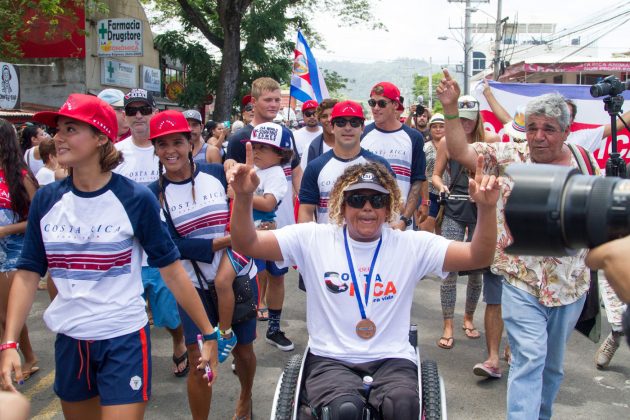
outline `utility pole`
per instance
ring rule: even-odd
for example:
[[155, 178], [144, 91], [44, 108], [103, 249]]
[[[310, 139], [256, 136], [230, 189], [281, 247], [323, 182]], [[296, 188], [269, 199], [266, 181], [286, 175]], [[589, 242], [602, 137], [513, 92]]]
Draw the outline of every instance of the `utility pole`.
[[464, 94], [467, 95], [469, 94], [469, 82], [471, 75], [472, 66], [471, 53], [472, 49], [471, 40], [472, 31], [471, 22], [471, 0], [466, 0], [465, 7], [464, 39]]
[[499, 77], [500, 68], [501, 52], [502, 30], [502, 23], [503, 23], [501, 15], [502, 13], [502, 0], [498, 0], [497, 12], [495, 28], [495, 40], [494, 57], [493, 61], [494, 69], [493, 79], [496, 81]]
[[433, 72], [432, 67], [432, 57], [429, 57], [429, 69], [428, 90], [428, 97], [429, 95], [428, 107], [431, 111], [432, 113], [433, 105], [433, 93], [432, 88], [433, 90], [432, 81], [432, 76]]

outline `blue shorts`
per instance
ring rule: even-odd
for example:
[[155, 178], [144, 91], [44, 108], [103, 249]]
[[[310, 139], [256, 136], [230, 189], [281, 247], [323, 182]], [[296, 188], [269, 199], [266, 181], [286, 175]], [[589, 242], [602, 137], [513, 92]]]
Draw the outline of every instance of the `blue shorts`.
[[110, 339], [90, 341], [78, 340], [62, 334], [57, 334], [55, 345], [55, 373], [54, 390], [61, 400], [69, 402], [79, 402], [99, 396], [102, 405], [121, 405], [148, 401], [151, 393], [151, 350], [149, 324], [138, 331]]
[[[251, 319], [232, 326], [233, 331], [236, 335], [238, 344], [246, 345], [253, 342], [256, 337], [256, 318]], [[179, 312], [182, 322], [185, 338], [185, 343], [187, 346], [197, 342], [197, 335], [201, 333], [197, 326], [184, 310], [178, 305]], [[210, 298], [204, 299], [202, 290], [196, 288], [198, 294], [205, 308], [210, 321], [213, 326], [218, 326], [218, 309], [214, 307]], [[258, 290], [257, 285], [254, 285], [254, 291]], [[250, 280], [255, 283], [256, 278]], [[210, 309], [207, 305], [211, 305]]]
[[21, 254], [24, 240], [24, 234], [13, 234], [0, 238], [0, 272], [4, 272], [15, 271], [16, 269], [17, 262]]
[[500, 275], [492, 274], [494, 273], [484, 272], [483, 275], [483, 299], [486, 304], [492, 304], [496, 305], [501, 304], [502, 294], [502, 285], [504, 277]]
[[435, 218], [437, 217], [439, 211], [440, 205], [438, 202], [439, 196], [438, 194], [430, 193], [429, 194], [430, 203], [429, 210], [429, 216]]
[[177, 308], [177, 303], [173, 295], [164, 282], [160, 274], [159, 269], [153, 267], [143, 266], [141, 271], [143, 286], [146, 295], [148, 295], [149, 304], [153, 315], [153, 322], [155, 327], [166, 327], [172, 329], [177, 328], [181, 322]]
[[268, 261], [259, 259], [255, 259], [256, 266], [259, 272], [267, 270], [271, 276], [280, 276], [284, 275], [288, 273], [288, 267], [283, 268], [279, 268], [273, 261]]

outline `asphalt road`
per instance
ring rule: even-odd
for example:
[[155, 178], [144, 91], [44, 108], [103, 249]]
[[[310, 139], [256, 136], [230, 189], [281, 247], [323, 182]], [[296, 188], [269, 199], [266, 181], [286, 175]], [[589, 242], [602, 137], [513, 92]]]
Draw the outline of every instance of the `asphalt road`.
[[[419, 338], [423, 358], [436, 360], [445, 382], [449, 419], [505, 419], [506, 374], [501, 380], [484, 380], [471, 374], [473, 365], [485, 359], [485, 339], [468, 340], [461, 330], [456, 331], [454, 349], [442, 350], [434, 343], [441, 334], [441, 310], [439, 302], [439, 282], [428, 278], [416, 287], [412, 318], [419, 326]], [[555, 419], [628, 419], [630, 411], [630, 351], [625, 345], [620, 348], [607, 371], [599, 371], [594, 367], [593, 356], [598, 346], [576, 332], [570, 339], [565, 360], [565, 378], [554, 408]], [[305, 322], [305, 294], [297, 289], [295, 272], [291, 270], [286, 280], [286, 296], [282, 327], [289, 337], [295, 342], [296, 350], [284, 353], [267, 344], [261, 337], [255, 343], [258, 364], [253, 397], [255, 419], [265, 419], [269, 417], [276, 383], [283, 366], [291, 355], [304, 350], [307, 338]], [[48, 303], [46, 292], [39, 292], [28, 320], [32, 342], [40, 359], [41, 371], [22, 386], [21, 390], [32, 402], [31, 412], [34, 419], [62, 419], [61, 407], [53, 392], [54, 368], [53, 348], [54, 336], [43, 324], [42, 315]], [[172, 376], [171, 347], [170, 337], [164, 330], [152, 329], [153, 376], [152, 395], [146, 414], [147, 419], [180, 419], [190, 418], [186, 396], [185, 380]], [[226, 361], [219, 369], [219, 377], [214, 389], [211, 418], [228, 419], [232, 417], [238, 390], [238, 382]], [[459, 279], [455, 325], [459, 325], [462, 319], [465, 290], [465, 281]], [[483, 334], [483, 316], [484, 304], [480, 302], [476, 317], [476, 325]], [[259, 323], [258, 335], [263, 338], [266, 325]], [[604, 336], [610, 331], [604, 321]]]

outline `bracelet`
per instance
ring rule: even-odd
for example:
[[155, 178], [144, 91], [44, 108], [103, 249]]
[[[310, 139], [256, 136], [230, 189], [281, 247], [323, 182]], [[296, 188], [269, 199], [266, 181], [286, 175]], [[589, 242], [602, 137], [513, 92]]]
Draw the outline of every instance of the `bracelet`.
[[224, 336], [230, 335], [234, 332], [233, 331], [231, 327], [226, 330], [221, 330], [219, 331], [221, 336], [223, 337]]
[[218, 327], [215, 327], [212, 333], [210, 334], [205, 334], [203, 335], [203, 339], [204, 341], [217, 340], [218, 338]]
[[1, 344], [0, 345], [0, 352], [9, 349], [14, 349], [18, 350], [19, 348], [19, 344], [16, 342], [8, 341], [8, 342]]
[[448, 114], [444, 114], [444, 118], [448, 120], [453, 120], [459, 118], [459, 115], [457, 114], [452, 115]]

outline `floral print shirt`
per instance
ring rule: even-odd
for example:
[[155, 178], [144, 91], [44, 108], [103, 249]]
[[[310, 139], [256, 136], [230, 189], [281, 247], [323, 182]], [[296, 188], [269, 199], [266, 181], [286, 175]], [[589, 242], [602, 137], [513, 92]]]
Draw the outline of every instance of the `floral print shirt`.
[[[590, 278], [590, 270], [586, 267], [584, 259], [588, 250], [581, 250], [573, 256], [564, 257], [518, 256], [505, 253], [504, 249], [514, 241], [506, 227], [504, 209], [505, 202], [509, 197], [513, 184], [508, 178], [504, 178], [501, 194], [497, 204], [498, 237], [496, 254], [492, 267], [492, 271], [497, 274], [504, 275], [508, 283], [536, 297], [541, 304], [548, 307], [567, 305], [576, 301], [589, 290]], [[521, 143], [507, 142], [509, 143], [473, 143], [474, 150], [485, 157], [484, 173], [504, 176], [507, 166], [512, 163], [532, 163], [527, 142]], [[588, 153], [589, 157], [597, 175], [601, 175], [599, 169], [592, 155]], [[571, 159], [571, 165], [578, 168], [578, 163], [572, 154]]]

